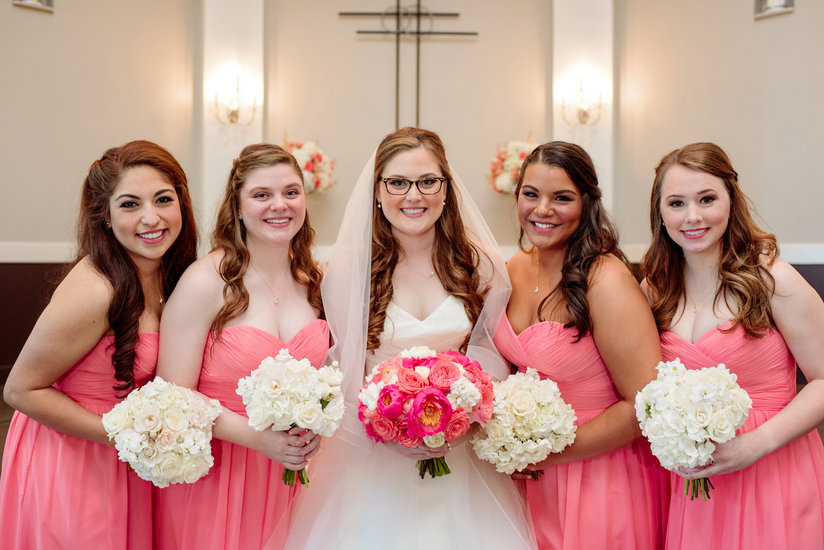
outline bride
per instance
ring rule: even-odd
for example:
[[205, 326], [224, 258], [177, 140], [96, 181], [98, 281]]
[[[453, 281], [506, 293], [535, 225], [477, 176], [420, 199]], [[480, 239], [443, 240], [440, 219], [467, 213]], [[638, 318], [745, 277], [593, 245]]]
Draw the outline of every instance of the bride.
[[[400, 550], [534, 548], [534, 538], [528, 524], [521, 499], [511, 479], [475, 457], [468, 440], [434, 449], [424, 446], [410, 450], [396, 444], [373, 444], [357, 418], [357, 397], [366, 373], [375, 365], [410, 347], [424, 345], [439, 351], [450, 349], [464, 351], [497, 379], [508, 376], [508, 366], [493, 349], [491, 336], [511, 290], [492, 235], [463, 185], [451, 172], [440, 137], [430, 131], [406, 127], [386, 136], [362, 172], [346, 208], [338, 239], [330, 251], [322, 287], [326, 316], [335, 341], [329, 358], [338, 360], [345, 374], [346, 419], [335, 437], [325, 442], [323, 450], [310, 464], [311, 486], [300, 495], [293, 511], [287, 549], [355, 549], [394, 548]], [[442, 477], [419, 479], [416, 461], [444, 455], [452, 473]]]

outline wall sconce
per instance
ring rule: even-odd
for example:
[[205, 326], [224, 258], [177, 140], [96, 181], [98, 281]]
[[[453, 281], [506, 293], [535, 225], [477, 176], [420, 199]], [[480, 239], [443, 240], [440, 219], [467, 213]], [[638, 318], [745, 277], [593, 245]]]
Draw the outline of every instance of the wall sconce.
[[567, 105], [566, 94], [561, 95], [561, 104], [560, 106], [562, 119], [569, 125], [594, 125], [600, 120], [602, 108], [602, 96], [599, 92], [597, 102], [593, 101], [592, 94], [585, 94], [583, 78], [580, 78], [576, 100], [571, 105]]
[[257, 98], [254, 94], [249, 97], [245, 97], [241, 89], [241, 77], [237, 73], [234, 80], [234, 86], [228, 85], [228, 79], [222, 79], [222, 90], [214, 92], [214, 101], [213, 106], [215, 117], [220, 123], [225, 125], [229, 124], [233, 125], [248, 126], [254, 122], [256, 116], [257, 106]]

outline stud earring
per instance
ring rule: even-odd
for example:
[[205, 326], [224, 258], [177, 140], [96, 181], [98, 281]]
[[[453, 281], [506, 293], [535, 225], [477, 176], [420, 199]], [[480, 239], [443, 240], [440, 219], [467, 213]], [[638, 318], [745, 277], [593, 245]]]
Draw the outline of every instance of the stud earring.
[[108, 220], [105, 225], [107, 228], [111, 228], [111, 224]]
[[378, 201], [377, 206], [380, 210], [382, 208], [382, 204], [383, 203], [379, 202]]

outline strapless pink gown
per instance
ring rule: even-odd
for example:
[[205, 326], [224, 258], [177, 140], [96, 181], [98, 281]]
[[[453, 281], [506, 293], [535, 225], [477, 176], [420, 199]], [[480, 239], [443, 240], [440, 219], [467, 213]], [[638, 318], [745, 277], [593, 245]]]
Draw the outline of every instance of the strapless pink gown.
[[[819, 550], [824, 548], [824, 448], [816, 430], [758, 460], [743, 470], [710, 478], [715, 488], [707, 502], [683, 496], [685, 479], [674, 475], [667, 538], [667, 549], [737, 550]], [[694, 344], [671, 332], [661, 334], [664, 360], [672, 360], [678, 356], [687, 368], [700, 368], [724, 363], [738, 378], [739, 385], [747, 391], [754, 403], [741, 433], [755, 429], [781, 410], [795, 395], [795, 361], [781, 334], [773, 329], [762, 338], [748, 337], [740, 325], [727, 334], [720, 331], [730, 327], [727, 323], [705, 334]]]
[[[58, 432], [39, 423], [19, 412], [14, 412], [5, 444], [0, 481], [0, 547], [7, 549], [148, 549], [153, 548], [152, 510], [154, 489], [152, 484], [139, 478], [125, 463], [119, 461], [115, 448]], [[103, 339], [55, 383], [55, 387], [87, 409], [99, 415], [108, 412], [120, 400], [113, 389], [116, 382], [111, 360], [114, 338], [110, 336]], [[155, 375], [158, 347], [158, 333], [140, 333], [137, 340], [134, 373], [137, 386], [142, 385]]]
[[[664, 531], [663, 525], [667, 494], [667, 475], [650, 452], [646, 440], [640, 438], [631, 444], [606, 454], [584, 460], [556, 465], [546, 469], [538, 481], [525, 481], [526, 495], [539, 547], [543, 550], [657, 549], [662, 546]], [[575, 344], [576, 328], [567, 329], [560, 323], [546, 321], [532, 325], [516, 336], [508, 320], [504, 315], [493, 340], [502, 355], [521, 370], [533, 366], [543, 378], [550, 378], [558, 384], [563, 399], [574, 408], [578, 426], [587, 422], [621, 399], [590, 333]]]
[[[193, 484], [178, 484], [159, 490], [158, 547], [162, 550], [259, 550], [269, 539], [279, 521], [287, 521], [291, 502], [297, 489], [284, 485], [281, 478], [284, 467], [256, 451], [223, 440], [213, 439], [212, 448], [215, 464], [209, 474]], [[223, 329], [221, 339], [217, 342], [210, 336], [205, 349], [198, 390], [208, 396], [219, 400], [223, 406], [246, 417], [242, 398], [236, 392], [238, 380], [248, 375], [268, 356], [274, 357], [280, 349], [287, 348], [296, 359], [306, 358], [316, 367], [322, 366], [330, 341], [327, 323], [320, 319], [308, 323], [288, 343], [267, 332], [248, 326], [233, 326]]]

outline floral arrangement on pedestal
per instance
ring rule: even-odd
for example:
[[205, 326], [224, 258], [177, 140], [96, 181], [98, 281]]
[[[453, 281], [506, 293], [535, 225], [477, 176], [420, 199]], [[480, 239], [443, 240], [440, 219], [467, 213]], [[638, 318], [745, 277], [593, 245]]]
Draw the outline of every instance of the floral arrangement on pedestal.
[[[658, 363], [658, 377], [636, 394], [635, 404], [636, 414], [642, 433], [650, 441], [651, 450], [665, 469], [672, 470], [682, 467], [691, 468], [703, 466], [711, 462], [716, 443], [723, 443], [733, 438], [746, 421], [752, 402], [746, 391], [737, 384], [737, 375], [729, 372], [724, 364], [698, 369], [687, 369], [678, 358], [672, 361]], [[691, 480], [685, 484], [685, 495], [690, 494], [692, 500], [700, 495], [705, 501], [708, 496], [712, 483], [706, 478]]]
[[[425, 445], [431, 448], [450, 447], [449, 442], [466, 433], [473, 422], [483, 425], [490, 420], [493, 410], [493, 388], [491, 375], [483, 371], [478, 363], [457, 352], [449, 351], [439, 353], [422, 345], [403, 351], [397, 356], [374, 367], [359, 395], [359, 417], [369, 437], [378, 443], [395, 442], [408, 448]], [[418, 475], [423, 479], [427, 473], [433, 478], [451, 473], [443, 457], [418, 461]]]
[[305, 193], [309, 194], [316, 193], [322, 194], [337, 183], [332, 179], [332, 172], [334, 168], [334, 160], [325, 155], [316, 142], [312, 141], [301, 142], [297, 141], [285, 141], [284, 148], [295, 157], [303, 172]]
[[491, 165], [489, 180], [492, 187], [497, 193], [506, 194], [514, 194], [517, 183], [521, 166], [525, 158], [531, 153], [536, 146], [530, 143], [519, 141], [510, 141], [502, 145], [499, 145]]

